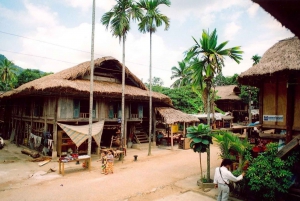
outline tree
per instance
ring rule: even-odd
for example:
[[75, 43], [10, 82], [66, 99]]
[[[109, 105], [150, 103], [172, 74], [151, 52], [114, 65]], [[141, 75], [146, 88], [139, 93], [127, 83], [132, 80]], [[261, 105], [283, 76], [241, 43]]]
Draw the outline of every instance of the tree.
[[[194, 150], [192, 151], [197, 152], [199, 153], [200, 167], [200, 174], [201, 178], [199, 179], [203, 179], [202, 163], [201, 158], [201, 153], [203, 153], [207, 151], [209, 147], [210, 144], [213, 144], [212, 139], [211, 130], [209, 126], [204, 124], [200, 124], [197, 126], [192, 126], [187, 128], [187, 137], [190, 138], [191, 138], [190, 147]], [[209, 179], [209, 177], [206, 178]]]
[[183, 86], [185, 86], [189, 84], [190, 83], [190, 79], [191, 71], [189, 71], [187, 62], [183, 60], [178, 62], [178, 67], [174, 66], [171, 68], [172, 72], [171, 80], [172, 79], [177, 78], [173, 84], [172, 83], [171, 87], [176, 88]]
[[[199, 58], [198, 62], [193, 63], [191, 66], [191, 70], [193, 71], [192, 80], [193, 85], [198, 86], [203, 90], [203, 96], [207, 98], [207, 112], [208, 116], [207, 119], [207, 123], [210, 127], [210, 92], [212, 83], [214, 76], [222, 72], [222, 68], [224, 67], [224, 57], [227, 56], [232, 59], [238, 63], [242, 60], [242, 52], [239, 46], [226, 49], [223, 48], [228, 44], [228, 40], [218, 45], [217, 44], [217, 34], [216, 29], [211, 33], [208, 31], [203, 30], [202, 36], [198, 41], [193, 37], [195, 44], [188, 50], [186, 59], [189, 60], [193, 58]], [[207, 178], [210, 179], [210, 152], [208, 146], [207, 155]], [[205, 82], [205, 89], [204, 87]]]
[[17, 84], [17, 86], [20, 86], [28, 82], [35, 80], [47, 75], [51, 74], [53, 73], [44, 73], [38, 70], [34, 69], [27, 69], [23, 71], [17, 76], [18, 81]]
[[146, 12], [143, 16], [138, 26], [139, 26], [139, 30], [143, 33], [149, 32], [150, 34], [150, 59], [149, 76], [150, 84], [149, 82], [150, 87], [149, 92], [149, 148], [148, 155], [151, 155], [151, 151], [152, 119], [152, 33], [156, 32], [157, 27], [160, 27], [164, 22], [165, 26], [165, 30], [168, 30], [170, 21], [168, 17], [160, 13], [158, 7], [161, 5], [171, 6], [171, 2], [168, 0], [141, 0], [138, 2], [138, 6], [142, 9], [146, 11]]
[[124, 143], [124, 138], [123, 140], [124, 135], [125, 107], [125, 46], [126, 36], [130, 29], [130, 19], [134, 20], [139, 19], [142, 17], [142, 10], [131, 0], [117, 0], [117, 4], [113, 6], [113, 7], [110, 11], [105, 13], [102, 17], [101, 19], [101, 23], [106, 26], [107, 30], [110, 24], [112, 35], [119, 38], [120, 42], [122, 38], [123, 44], [123, 49], [122, 70], [122, 117], [121, 128], [122, 146]]
[[12, 81], [16, 78], [16, 70], [14, 66], [14, 63], [8, 60], [9, 59], [5, 59], [0, 62], [0, 71], [1, 81], [5, 83], [5, 89], [3, 90], [7, 91], [9, 89], [8, 86], [9, 84], [12, 89], [14, 87], [11, 85]]
[[253, 56], [252, 55], [253, 65], [253, 66], [259, 63], [259, 62], [261, 58], [262, 57], [257, 55], [257, 54]]

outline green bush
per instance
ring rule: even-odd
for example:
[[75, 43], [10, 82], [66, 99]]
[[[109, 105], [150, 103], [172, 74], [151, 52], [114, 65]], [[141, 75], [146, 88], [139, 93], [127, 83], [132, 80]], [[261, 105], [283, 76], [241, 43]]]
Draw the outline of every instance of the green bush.
[[256, 158], [251, 161], [250, 165], [246, 174], [246, 178], [248, 181], [248, 185], [250, 188], [251, 194], [254, 195], [257, 200], [276, 200], [280, 194], [282, 195], [286, 193], [291, 185], [291, 181], [292, 175], [291, 168], [298, 159], [297, 157], [298, 153], [294, 152], [285, 160], [279, 159], [276, 155], [278, 151], [278, 143], [269, 143], [267, 146], [267, 150]]

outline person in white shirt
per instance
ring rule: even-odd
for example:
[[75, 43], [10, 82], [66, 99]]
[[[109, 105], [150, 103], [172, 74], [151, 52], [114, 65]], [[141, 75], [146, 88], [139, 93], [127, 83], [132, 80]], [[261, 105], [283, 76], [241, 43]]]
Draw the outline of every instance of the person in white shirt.
[[223, 159], [223, 160], [220, 167], [217, 167], [215, 170], [214, 180], [215, 188], [218, 188], [218, 196], [217, 201], [227, 201], [229, 197], [229, 185], [228, 187], [229, 181], [231, 181], [236, 182], [242, 180], [245, 173], [243, 172], [240, 176], [236, 177], [228, 170], [231, 168], [232, 162], [230, 159]]

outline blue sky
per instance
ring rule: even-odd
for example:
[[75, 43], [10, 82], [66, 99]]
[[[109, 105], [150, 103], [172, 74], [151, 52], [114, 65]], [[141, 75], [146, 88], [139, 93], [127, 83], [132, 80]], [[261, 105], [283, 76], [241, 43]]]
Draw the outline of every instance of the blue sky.
[[[165, 86], [169, 86], [175, 81], [170, 79], [171, 75], [171, 68], [183, 59], [183, 53], [194, 44], [192, 36], [199, 40], [203, 29], [210, 30], [217, 29], [219, 43], [229, 40], [227, 47], [240, 46], [244, 52], [242, 62], [238, 64], [226, 58], [223, 74], [228, 76], [245, 71], [252, 66], [251, 57], [256, 54], [261, 55], [279, 40], [294, 36], [289, 30], [284, 27], [275, 19], [256, 4], [249, 0], [184, 0], [171, 0], [171, 7], [161, 6], [159, 10], [171, 19], [169, 31], [164, 31], [164, 27], [160, 27], [153, 37], [153, 76], [162, 78]], [[90, 60], [91, 30], [92, 0], [1, 0], [0, 5], [0, 52], [20, 67], [38, 69], [48, 72], [56, 72]], [[143, 34], [138, 31], [136, 24], [132, 24], [126, 43], [126, 66], [138, 77], [146, 81], [149, 77], [149, 34]], [[111, 9], [115, 2], [114, 0], [96, 0], [95, 58], [106, 56], [112, 56], [122, 62], [122, 47], [117, 38], [111, 36], [110, 30], [106, 30], [104, 26], [100, 24], [100, 19], [103, 14]]]

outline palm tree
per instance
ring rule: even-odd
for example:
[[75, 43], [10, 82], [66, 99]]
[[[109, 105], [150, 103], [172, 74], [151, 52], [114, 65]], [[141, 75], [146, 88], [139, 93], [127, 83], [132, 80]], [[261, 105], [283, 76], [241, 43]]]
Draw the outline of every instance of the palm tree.
[[148, 155], [151, 155], [151, 139], [152, 117], [152, 33], [156, 32], [157, 27], [160, 27], [164, 22], [165, 26], [165, 30], [168, 30], [170, 21], [168, 17], [160, 13], [159, 9], [158, 8], [159, 5], [163, 5], [170, 6], [171, 2], [168, 0], [141, 0], [137, 3], [140, 8], [145, 10], [146, 12], [144, 16], [142, 18], [140, 23], [139, 24], [139, 30], [143, 33], [149, 32], [150, 34], [150, 54], [149, 81], [150, 79], [149, 87], [150, 85], [149, 94], [149, 146]]
[[[227, 56], [232, 59], [238, 63], [242, 60], [242, 52], [239, 46], [226, 49], [222, 49], [227, 45], [228, 41], [226, 41], [218, 45], [217, 44], [217, 34], [216, 29], [210, 34], [209, 31], [203, 30], [202, 36], [198, 42], [193, 36], [195, 43], [188, 51], [186, 60], [190, 60], [192, 58], [199, 58], [199, 61], [190, 66], [193, 72], [192, 79], [193, 85], [198, 86], [203, 90], [204, 97], [207, 97], [207, 125], [210, 125], [210, 93], [212, 82], [214, 76], [222, 72], [222, 68], [224, 67], [224, 57]], [[207, 177], [210, 181], [210, 151], [208, 147], [207, 154]], [[205, 83], [205, 89], [203, 83]]]
[[182, 86], [185, 86], [189, 84], [190, 82], [190, 76], [191, 74], [188, 68], [188, 65], [186, 61], [179, 61], [178, 63], [178, 67], [176, 66], [171, 67], [172, 73], [171, 79], [178, 78], [171, 86], [171, 87], [178, 88]]
[[257, 54], [251, 57], [253, 58], [251, 58], [253, 61], [253, 66], [259, 63], [259, 62], [261, 58], [261, 56], [258, 56]]
[[119, 38], [120, 42], [122, 38], [123, 46], [122, 70], [122, 114], [121, 129], [122, 147], [124, 143], [124, 136], [125, 106], [125, 46], [126, 36], [130, 29], [130, 19], [134, 20], [139, 19], [142, 17], [142, 10], [131, 0], [117, 0], [117, 4], [113, 6], [113, 7], [110, 11], [105, 13], [102, 17], [101, 19], [101, 23], [106, 26], [107, 30], [110, 24], [112, 35]]
[[9, 90], [8, 89], [8, 86], [10, 82], [14, 79], [15, 79], [16, 75], [16, 70], [14, 66], [14, 63], [8, 60], [9, 59], [5, 59], [1, 61], [0, 62], [0, 72], [1, 80], [4, 84], [5, 82], [5, 91]]

